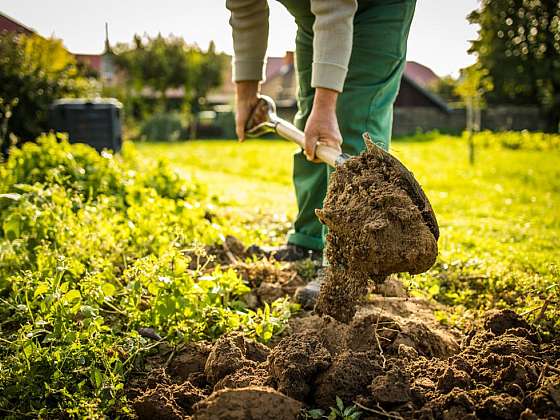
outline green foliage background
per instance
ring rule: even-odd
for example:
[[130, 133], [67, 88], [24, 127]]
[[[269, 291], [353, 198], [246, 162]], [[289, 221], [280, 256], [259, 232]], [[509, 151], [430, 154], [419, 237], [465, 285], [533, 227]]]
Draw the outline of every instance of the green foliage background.
[[64, 97], [75, 97], [92, 94], [94, 86], [76, 63], [74, 56], [65, 50], [60, 40], [44, 38], [36, 35], [27, 36], [2, 33], [0, 37], [0, 124], [4, 119], [7, 125], [5, 134], [0, 131], [0, 141], [5, 140], [10, 133], [25, 140], [31, 140], [47, 129], [47, 119], [48, 109], [54, 100]]
[[558, 132], [560, 119], [560, 2], [552, 0], [482, 0], [480, 7], [469, 15], [469, 21], [480, 25], [479, 38], [473, 42], [470, 51], [476, 54], [482, 69], [488, 71], [487, 77], [491, 79], [494, 89], [486, 95], [490, 104], [503, 104], [538, 105], [549, 115], [550, 131]]

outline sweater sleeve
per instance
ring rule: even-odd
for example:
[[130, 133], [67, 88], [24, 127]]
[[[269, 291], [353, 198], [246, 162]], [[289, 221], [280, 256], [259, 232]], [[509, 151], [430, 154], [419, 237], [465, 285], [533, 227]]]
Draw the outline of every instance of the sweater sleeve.
[[269, 25], [268, 21], [269, 17], [269, 10], [267, 0], [226, 0], [226, 6], [231, 12], [230, 24], [232, 28], [234, 52], [233, 69], [233, 81], [263, 80], [263, 73], [268, 39]]
[[353, 19], [357, 9], [357, 0], [311, 0], [311, 10], [315, 17], [315, 21], [313, 26], [314, 34], [313, 46], [312, 87], [323, 87], [342, 92], [352, 49], [353, 33]]

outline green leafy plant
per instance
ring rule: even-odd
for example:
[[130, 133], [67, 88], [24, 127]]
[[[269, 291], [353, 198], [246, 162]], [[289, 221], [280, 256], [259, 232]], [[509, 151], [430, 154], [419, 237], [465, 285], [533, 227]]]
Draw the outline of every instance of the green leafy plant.
[[[13, 151], [8, 161], [0, 167], [0, 341], [0, 413], [9, 417], [79, 417], [128, 416], [130, 412], [124, 391], [125, 379], [162, 340], [173, 346], [187, 341], [216, 338], [229, 331], [240, 330], [264, 342], [282, 330], [293, 309], [285, 299], [251, 312], [241, 298], [250, 289], [233, 269], [207, 265], [211, 260], [205, 249], [220, 243], [229, 228], [207, 217], [212, 200], [199, 183], [176, 174], [166, 162], [141, 159], [128, 144], [121, 155], [99, 154], [86, 145], [70, 145], [62, 138], [48, 135]], [[144, 337], [139, 331], [153, 329], [156, 338]]]
[[355, 405], [350, 405], [345, 407], [343, 402], [337, 395], [336, 400], [336, 407], [331, 407], [331, 410], [328, 416], [328, 420], [334, 420], [338, 419], [345, 420], [356, 420], [360, 418], [362, 414]]
[[354, 405], [350, 405], [345, 407], [344, 403], [337, 395], [336, 400], [336, 406], [330, 408], [328, 416], [325, 411], [321, 409], [314, 409], [306, 410], [303, 415], [305, 419], [312, 419], [343, 420], [357, 420], [361, 417], [363, 413], [359, 411], [358, 407]]

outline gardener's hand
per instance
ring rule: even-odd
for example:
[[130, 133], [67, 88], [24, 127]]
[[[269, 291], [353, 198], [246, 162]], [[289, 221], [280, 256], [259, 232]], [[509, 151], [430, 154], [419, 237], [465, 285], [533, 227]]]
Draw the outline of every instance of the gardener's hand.
[[305, 136], [305, 147], [304, 152], [308, 160], [315, 162], [319, 162], [315, 155], [315, 151], [318, 144], [324, 144], [341, 151], [342, 137], [339, 128], [336, 113], [336, 103], [338, 95], [336, 91], [324, 88], [316, 88], [312, 110], [306, 124], [304, 132]]
[[236, 133], [239, 141], [245, 141], [245, 128], [248, 120], [258, 100], [259, 82], [257, 81], [242, 81], [240, 82], [236, 82], [236, 98], [235, 102], [236, 114]]

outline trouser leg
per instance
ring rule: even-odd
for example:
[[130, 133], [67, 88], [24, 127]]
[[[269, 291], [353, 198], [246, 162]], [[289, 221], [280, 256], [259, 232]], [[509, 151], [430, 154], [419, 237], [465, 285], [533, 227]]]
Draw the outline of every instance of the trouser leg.
[[[362, 137], [363, 132], [368, 132], [376, 144], [385, 150], [389, 150], [391, 138], [393, 118], [393, 106], [400, 87], [400, 83], [406, 62], [406, 51], [408, 35], [415, 7], [415, 0], [394, 0], [392, 1], [375, 1], [361, 3], [354, 20], [353, 48], [349, 64], [349, 69], [343, 91], [337, 102], [337, 116], [342, 136], [344, 140], [342, 148], [345, 153], [356, 156], [366, 148]], [[328, 229], [323, 225], [323, 239], [326, 235]], [[328, 167], [329, 174], [334, 170]]]
[[[316, 250], [321, 250], [324, 246], [322, 231], [322, 226], [315, 214], [315, 209], [321, 208], [326, 193], [328, 178], [327, 164], [308, 162], [302, 151], [298, 151], [293, 158], [293, 179], [298, 207], [298, 213], [294, 225], [294, 232], [289, 235], [288, 242], [297, 245]], [[296, 40], [296, 65], [299, 89], [297, 98], [298, 108], [294, 123], [297, 127], [303, 130], [313, 104], [314, 90], [311, 86], [311, 75], [313, 52], [313, 37], [312, 26], [314, 18], [310, 11], [306, 14], [299, 9], [296, 18], [298, 29]]]
[[[339, 97], [337, 105], [337, 117], [344, 142], [342, 146], [343, 151], [351, 155], [357, 155], [365, 148], [361, 134], [369, 132], [375, 143], [387, 151], [390, 144], [394, 102], [398, 92], [406, 60], [406, 44], [415, 6], [415, 0], [372, 0], [360, 2], [354, 21], [353, 47], [343, 93]], [[294, 226], [295, 232], [289, 236], [288, 242], [314, 249], [322, 249], [326, 231], [315, 216], [315, 209], [322, 207], [327, 187], [328, 177], [332, 170], [325, 165], [308, 162], [302, 152], [295, 154], [293, 176], [298, 206], [298, 213]], [[299, 84], [298, 99], [298, 111], [294, 124], [303, 130], [313, 102], [314, 90], [311, 86], [312, 47], [313, 37], [312, 27], [314, 19], [309, 10], [309, 0], [282, 0], [289, 11], [295, 16], [298, 29], [296, 44], [296, 64]]]

